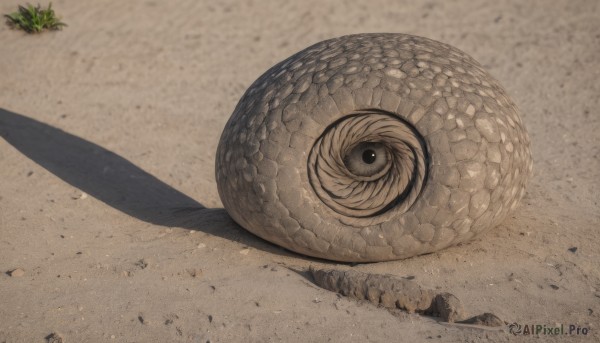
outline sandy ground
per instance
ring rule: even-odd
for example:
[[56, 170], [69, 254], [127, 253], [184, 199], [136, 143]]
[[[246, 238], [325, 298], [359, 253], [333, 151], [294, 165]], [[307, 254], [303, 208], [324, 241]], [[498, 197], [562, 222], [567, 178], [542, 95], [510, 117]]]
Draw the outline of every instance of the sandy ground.
[[[135, 0], [129, 1], [95, 1], [55, 0], [53, 5], [70, 27], [60, 32], [29, 36], [0, 25], [0, 217], [0, 342], [42, 342], [55, 331], [67, 342], [220, 342], [245, 341], [312, 342], [580, 341], [600, 342], [600, 80], [600, 1], [492, 1], [410, 2], [388, 1], [219, 2]], [[475, 57], [502, 83], [520, 107], [533, 144], [534, 175], [522, 205], [506, 222], [470, 243], [403, 261], [355, 265], [356, 270], [413, 277], [423, 286], [455, 293], [471, 314], [493, 312], [508, 323], [577, 326], [590, 329], [587, 336], [513, 336], [506, 330], [452, 325], [416, 315], [395, 316], [373, 305], [352, 301], [315, 286], [305, 276], [287, 269], [313, 266], [351, 268], [290, 253], [257, 238], [233, 223], [221, 206], [214, 178], [214, 158], [219, 135], [242, 92], [268, 67], [312, 43], [335, 36], [361, 32], [401, 32], [421, 35], [455, 45]], [[18, 1], [1, 1], [0, 13], [13, 12]], [[207, 209], [173, 214], [170, 208], [187, 206]], [[25, 270], [21, 277], [4, 273], [17, 268]]]

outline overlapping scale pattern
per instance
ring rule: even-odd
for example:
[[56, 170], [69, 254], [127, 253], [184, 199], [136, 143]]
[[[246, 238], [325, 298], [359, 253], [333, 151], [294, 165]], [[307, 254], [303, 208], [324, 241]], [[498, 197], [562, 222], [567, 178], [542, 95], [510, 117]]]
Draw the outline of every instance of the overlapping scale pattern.
[[[216, 180], [223, 206], [237, 223], [262, 238], [301, 254], [341, 261], [380, 261], [404, 258], [439, 250], [468, 240], [500, 223], [519, 203], [532, 170], [529, 138], [517, 108], [501, 85], [473, 58], [456, 48], [427, 38], [395, 33], [375, 33], [350, 35], [319, 42], [276, 64], [256, 80], [243, 95], [223, 131], [216, 154]], [[366, 166], [360, 164], [361, 144], [371, 144], [385, 160]]]

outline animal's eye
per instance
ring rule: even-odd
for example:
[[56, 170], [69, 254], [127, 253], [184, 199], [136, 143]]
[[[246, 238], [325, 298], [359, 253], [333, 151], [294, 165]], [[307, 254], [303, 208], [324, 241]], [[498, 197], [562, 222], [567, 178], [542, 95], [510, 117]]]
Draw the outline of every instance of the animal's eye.
[[363, 218], [370, 221], [384, 221], [387, 217], [381, 215], [389, 211], [404, 213], [416, 200], [423, 186], [427, 174], [428, 158], [426, 148], [420, 135], [411, 125], [397, 116], [374, 110], [370, 111], [357, 112], [342, 119], [329, 126], [314, 144], [308, 159], [308, 170], [310, 183], [320, 199], [336, 212], [352, 218]]
[[352, 174], [368, 178], [377, 176], [388, 169], [391, 161], [389, 152], [384, 144], [376, 142], [363, 142], [358, 144], [354, 147], [345, 155], [343, 160], [346, 167]]

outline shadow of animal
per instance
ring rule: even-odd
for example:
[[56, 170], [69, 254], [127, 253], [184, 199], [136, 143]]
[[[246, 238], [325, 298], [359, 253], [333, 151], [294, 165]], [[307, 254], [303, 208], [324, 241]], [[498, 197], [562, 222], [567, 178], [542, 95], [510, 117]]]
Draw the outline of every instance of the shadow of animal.
[[278, 254], [288, 255], [293, 254], [249, 233], [234, 222], [223, 208], [206, 208], [200, 203], [168, 185], [124, 158], [96, 144], [52, 126], [22, 115], [0, 108], [0, 136], [20, 152], [62, 180], [116, 209], [145, 222], [162, 226], [177, 227], [200, 231], [251, 246], [255, 248]]

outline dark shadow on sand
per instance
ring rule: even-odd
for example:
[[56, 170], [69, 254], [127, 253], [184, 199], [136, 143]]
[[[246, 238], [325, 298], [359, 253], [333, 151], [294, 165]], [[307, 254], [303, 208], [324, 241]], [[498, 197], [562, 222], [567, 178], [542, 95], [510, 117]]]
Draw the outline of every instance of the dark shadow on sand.
[[146, 222], [157, 225], [197, 230], [239, 242], [263, 250], [279, 254], [290, 255], [287, 251], [271, 244], [249, 233], [234, 222], [224, 209], [208, 209], [198, 202], [166, 184], [122, 157], [89, 141], [25, 116], [0, 108], [0, 136], [26, 156], [64, 181], [118, 210]]

